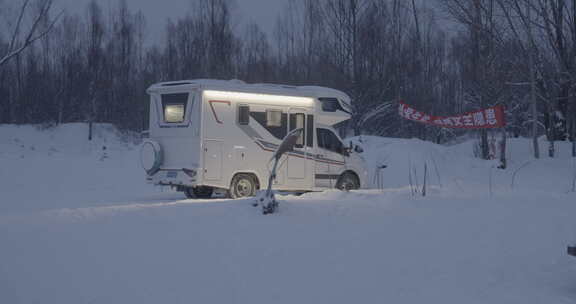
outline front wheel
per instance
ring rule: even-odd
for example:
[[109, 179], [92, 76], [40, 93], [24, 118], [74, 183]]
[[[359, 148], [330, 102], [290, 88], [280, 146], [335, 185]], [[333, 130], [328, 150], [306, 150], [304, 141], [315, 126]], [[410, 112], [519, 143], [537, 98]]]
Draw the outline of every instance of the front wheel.
[[346, 172], [340, 177], [336, 185], [336, 188], [340, 190], [345, 191], [356, 190], [360, 188], [360, 183], [357, 176], [349, 172]]
[[255, 179], [252, 175], [246, 174], [237, 174], [233, 179], [229, 190], [229, 194], [231, 198], [235, 199], [239, 198], [243, 198], [255, 196], [257, 188], [257, 184]]

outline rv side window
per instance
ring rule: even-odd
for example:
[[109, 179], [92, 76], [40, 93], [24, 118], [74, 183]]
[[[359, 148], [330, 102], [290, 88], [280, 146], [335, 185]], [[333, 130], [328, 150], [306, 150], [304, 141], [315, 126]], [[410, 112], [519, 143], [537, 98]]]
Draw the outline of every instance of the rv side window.
[[[297, 129], [304, 129], [305, 125], [305, 115], [302, 113], [293, 113], [295, 114], [290, 114], [290, 131]], [[297, 140], [295, 146], [298, 148], [303, 148], [304, 146], [304, 132]], [[302, 130], [305, 131], [307, 130]]]
[[322, 111], [327, 112], [335, 112], [340, 109], [340, 105], [337, 99], [333, 98], [319, 98], [320, 101], [322, 106]]
[[269, 127], [281, 127], [282, 125], [282, 111], [280, 110], [266, 110], [266, 126]]
[[288, 128], [288, 115], [280, 110], [272, 110], [268, 109], [270, 110], [260, 112], [254, 111], [250, 111], [249, 115], [253, 120], [259, 124], [264, 128], [272, 135], [277, 139], [282, 140], [286, 136]]
[[317, 129], [316, 131], [318, 147], [323, 149], [327, 149], [327, 145], [328, 146], [325, 142], [325, 134], [324, 129]]
[[314, 116], [312, 115], [307, 115], [307, 137], [306, 139], [308, 148], [309, 147], [313, 147], [314, 131]]
[[175, 94], [162, 94], [161, 97], [164, 119], [165, 123], [180, 123], [184, 122], [185, 118], [186, 109], [189, 93], [177, 93]]
[[238, 108], [238, 123], [241, 125], [247, 125], [249, 124], [250, 110], [249, 106], [247, 105], [240, 105]]

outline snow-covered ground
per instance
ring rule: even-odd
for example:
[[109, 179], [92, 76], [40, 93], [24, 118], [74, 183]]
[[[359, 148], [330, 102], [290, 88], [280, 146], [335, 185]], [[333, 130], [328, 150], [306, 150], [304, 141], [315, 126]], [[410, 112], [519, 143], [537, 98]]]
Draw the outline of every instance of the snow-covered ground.
[[[44, 131], [30, 127], [0, 126], [0, 303], [361, 303], [574, 303], [576, 299], [576, 259], [565, 255], [567, 243], [576, 240], [576, 194], [569, 191], [576, 164], [570, 157], [568, 144], [558, 144], [559, 158], [532, 160], [528, 140], [512, 139], [509, 148], [510, 168], [505, 171], [496, 169], [497, 163], [473, 159], [471, 142], [447, 147], [417, 140], [363, 137], [364, 155], [371, 164], [388, 164], [383, 173], [384, 190], [365, 190], [346, 193], [335, 191], [281, 197], [280, 214], [265, 217], [246, 200], [185, 200], [184, 195], [146, 185], [139, 165], [137, 147], [120, 139], [112, 127], [99, 125], [93, 143], [86, 142], [86, 125], [72, 124]], [[428, 196], [412, 196], [408, 173], [412, 167], [412, 185], [422, 185], [425, 162], [428, 168]]]

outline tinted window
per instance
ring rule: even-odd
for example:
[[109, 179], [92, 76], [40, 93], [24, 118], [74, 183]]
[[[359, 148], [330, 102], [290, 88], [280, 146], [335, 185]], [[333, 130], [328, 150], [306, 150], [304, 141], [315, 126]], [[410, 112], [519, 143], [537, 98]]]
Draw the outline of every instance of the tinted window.
[[189, 93], [176, 93], [174, 94], [161, 94], [161, 100], [163, 109], [164, 121], [167, 123], [180, 123], [184, 122]]
[[314, 125], [314, 116], [312, 115], [307, 115], [307, 137], [306, 139], [308, 148], [309, 147], [313, 147], [313, 143], [314, 135], [313, 137]]
[[342, 154], [344, 149], [343, 148], [343, 144], [333, 132], [327, 129], [317, 128], [317, 138], [319, 147], [330, 151]]
[[249, 124], [250, 110], [249, 106], [247, 105], [240, 105], [238, 108], [238, 123], [241, 125], [247, 125]]
[[287, 135], [288, 125], [288, 121], [287, 114], [283, 113], [279, 111], [281, 115], [281, 125], [276, 127], [272, 126], [268, 126], [267, 119], [267, 112], [258, 112], [250, 111], [250, 117], [251, 117], [275, 137], [281, 140]]
[[317, 139], [317, 143], [319, 148], [325, 148], [326, 145], [324, 143], [324, 133], [319, 129], [317, 129], [316, 132]]
[[335, 98], [319, 98], [320, 101], [322, 105], [322, 110], [326, 112], [335, 112], [340, 109], [340, 105], [337, 99]]
[[331, 112], [342, 111], [351, 114], [350, 109], [344, 109], [341, 104], [339, 100], [336, 98], [318, 98], [321, 103], [322, 107], [322, 111], [327, 112]]

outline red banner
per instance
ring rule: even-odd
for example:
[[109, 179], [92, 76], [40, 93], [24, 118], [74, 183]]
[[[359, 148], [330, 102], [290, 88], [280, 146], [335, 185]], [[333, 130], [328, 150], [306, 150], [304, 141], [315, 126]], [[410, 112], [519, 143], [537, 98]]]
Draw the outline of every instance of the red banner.
[[429, 115], [423, 112], [418, 111], [412, 107], [400, 101], [399, 106], [399, 115], [403, 118], [417, 122], [429, 124], [441, 127], [450, 128], [478, 129], [495, 128], [500, 128], [506, 126], [504, 111], [504, 107], [500, 105], [480, 110], [453, 116], [437, 116]]

